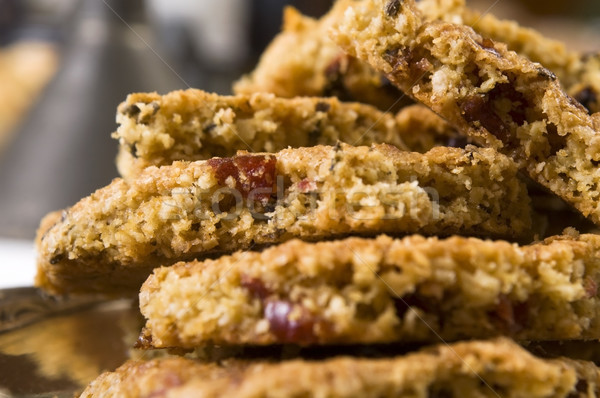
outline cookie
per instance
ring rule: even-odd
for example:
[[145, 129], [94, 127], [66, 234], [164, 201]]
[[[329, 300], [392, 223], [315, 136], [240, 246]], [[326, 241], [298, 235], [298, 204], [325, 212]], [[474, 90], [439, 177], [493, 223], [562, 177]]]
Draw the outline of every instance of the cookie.
[[506, 338], [489, 341], [476, 341], [447, 345], [442, 344], [404, 356], [381, 359], [369, 359], [342, 357], [319, 361], [296, 360], [277, 363], [229, 363], [222, 366], [200, 363], [189, 359], [179, 358], [127, 362], [115, 371], [102, 374], [86, 388], [81, 397], [145, 397], [163, 395], [170, 397], [202, 396], [207, 398], [228, 397], [246, 398], [263, 397], [329, 397], [333, 398], [384, 397], [412, 397], [417, 398], [440, 397], [509, 397], [547, 398], [596, 397], [600, 380], [598, 368], [592, 362], [576, 361], [563, 358], [553, 359], [539, 359]]
[[237, 94], [250, 94], [258, 92], [269, 92], [281, 97], [310, 96], [334, 96], [344, 101], [356, 101], [373, 105], [384, 111], [395, 112], [411, 101], [402, 92], [390, 84], [382, 75], [367, 64], [353, 57], [347, 56], [328, 36], [328, 31], [335, 20], [341, 16], [352, 0], [339, 0], [333, 7], [330, 12], [318, 20], [303, 15], [292, 7], [287, 7], [284, 11], [282, 32], [276, 36], [263, 53], [255, 69], [234, 84], [233, 91]]
[[[120, 126], [113, 135], [120, 143], [120, 152], [117, 163], [121, 175], [131, 179], [145, 167], [165, 165], [177, 160], [194, 161], [218, 156], [222, 157], [233, 156], [239, 150], [249, 150], [253, 152], [274, 152], [290, 147], [301, 147], [319, 145], [334, 145], [338, 140], [354, 145], [369, 145], [373, 143], [388, 143], [403, 149], [426, 151], [457, 136], [456, 131], [434, 113], [421, 106], [414, 106], [401, 111], [395, 119], [393, 115], [383, 113], [370, 106], [357, 103], [343, 103], [334, 98], [311, 98], [307, 97], [288, 99], [275, 97], [271, 94], [260, 94], [229, 96], [221, 96], [198, 90], [189, 89], [185, 91], [175, 91], [163, 96], [153, 93], [131, 94], [118, 108], [117, 120]], [[404, 137], [413, 145], [408, 149], [403, 142]]]
[[241, 154], [232, 158], [214, 158], [206, 161], [176, 162], [169, 166], [147, 168], [132, 182], [117, 179], [65, 211], [57, 222], [47, 230], [40, 230], [37, 243], [39, 271], [37, 285], [54, 293], [81, 292], [135, 293], [154, 267], [209, 254], [226, 253], [284, 241], [296, 237], [309, 240], [316, 240], [351, 234], [405, 233], [481, 235], [523, 237], [528, 234], [531, 226], [531, 212], [526, 187], [518, 178], [515, 163], [491, 149], [468, 148], [464, 149], [439, 147], [423, 154], [402, 151], [390, 145], [357, 147], [341, 144], [334, 147], [322, 146], [283, 150], [274, 154]]
[[395, 342], [429, 342], [508, 335], [521, 340], [594, 339], [600, 338], [600, 317], [596, 316], [599, 304], [597, 286], [600, 281], [600, 235], [558, 236], [525, 247], [503, 241], [488, 241], [475, 238], [426, 238], [417, 235], [399, 239], [381, 236], [376, 239], [354, 238], [331, 242], [309, 243], [294, 240], [261, 252], [241, 252], [214, 260], [179, 263], [173, 266], [156, 269], [143, 286], [140, 293], [140, 309], [146, 320], [144, 335], [153, 347], [194, 347], [208, 344], [251, 345], [282, 344], [362, 344]]
[[600, 161], [600, 137], [596, 132], [599, 127], [597, 118], [591, 117], [583, 106], [564, 93], [554, 74], [542, 66], [506, 49], [505, 45], [479, 36], [470, 27], [443, 22], [424, 22], [412, 0], [398, 1], [369, 0], [357, 3], [348, 10], [333, 33], [336, 42], [351, 54], [369, 62], [414, 98], [424, 103], [478, 143], [496, 148], [513, 158], [533, 179], [558, 195], [596, 223], [600, 225], [600, 177], [597, 166]]

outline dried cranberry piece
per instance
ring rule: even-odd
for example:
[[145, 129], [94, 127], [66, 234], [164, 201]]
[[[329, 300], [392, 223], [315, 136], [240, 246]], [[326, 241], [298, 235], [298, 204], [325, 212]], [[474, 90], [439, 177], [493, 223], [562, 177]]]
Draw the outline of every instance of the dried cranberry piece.
[[134, 344], [134, 348], [139, 349], [147, 349], [152, 348], [152, 336], [148, 334], [146, 334], [144, 330], [138, 337], [137, 341]]
[[488, 38], [484, 38], [481, 43], [478, 43], [482, 48], [499, 57], [501, 56], [499, 52], [496, 50], [494, 42], [490, 39]]
[[255, 200], [265, 203], [270, 199], [271, 195], [274, 191], [274, 186], [276, 179], [276, 157], [268, 155], [241, 155], [230, 158], [217, 158], [206, 161], [213, 169], [219, 185], [226, 186], [226, 180], [231, 176], [235, 181], [235, 189], [239, 190], [243, 197], [246, 199], [251, 192]]
[[526, 110], [531, 107], [524, 94], [516, 90], [512, 84], [508, 83], [502, 83], [504, 84], [499, 84], [490, 91], [488, 95], [489, 99], [488, 101], [492, 102], [499, 99], [508, 99], [511, 103], [511, 108], [508, 113], [514, 123], [518, 125], [523, 125], [527, 121]]
[[269, 322], [270, 326], [270, 330], [281, 343], [306, 344], [311, 344], [317, 342], [317, 337], [314, 330], [316, 326], [319, 322], [317, 318], [306, 310], [302, 309], [299, 317], [290, 318], [291, 313], [296, 307], [293, 302], [282, 300], [273, 300], [266, 303], [264, 310], [264, 316]]
[[529, 311], [529, 302], [513, 302], [505, 295], [500, 295], [497, 305], [489, 314], [493, 323], [495, 323], [501, 333], [512, 335], [524, 329], [528, 325]]
[[242, 274], [240, 284], [251, 293], [252, 296], [260, 299], [264, 299], [268, 297], [272, 292], [269, 290], [261, 279], [248, 276], [249, 275]]
[[591, 298], [596, 296], [598, 292], [598, 286], [595, 280], [588, 276], [584, 279], [583, 284], [583, 286], [588, 298]]
[[504, 123], [492, 108], [488, 101], [483, 96], [475, 95], [466, 98], [459, 105], [464, 119], [471, 124], [477, 122], [504, 143], [507, 144], [510, 137], [510, 132]]

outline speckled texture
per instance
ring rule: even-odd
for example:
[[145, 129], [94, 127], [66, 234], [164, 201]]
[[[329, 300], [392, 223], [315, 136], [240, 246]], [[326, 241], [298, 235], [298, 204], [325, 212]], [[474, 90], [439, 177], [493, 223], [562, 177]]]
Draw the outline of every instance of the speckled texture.
[[407, 356], [384, 359], [362, 359], [343, 357], [316, 362], [298, 360], [278, 363], [231, 363], [221, 367], [203, 364], [180, 358], [161, 359], [144, 362], [128, 362], [115, 371], [105, 373], [89, 385], [80, 397], [113, 397], [132, 398], [161, 396], [174, 398], [179, 397], [200, 396], [206, 398], [230, 397], [249, 398], [323, 397], [332, 398], [395, 398], [400, 397], [423, 398], [448, 397], [475, 398], [491, 397], [522, 398], [569, 398], [598, 397], [599, 370], [593, 363], [564, 359], [544, 360], [533, 356], [517, 345], [504, 338], [492, 341], [477, 341], [446, 345], [441, 344]]
[[338, 140], [353, 145], [390, 144], [402, 149], [424, 152], [435, 146], [446, 144], [458, 136], [457, 132], [438, 116], [425, 107], [415, 105], [404, 108], [396, 115], [383, 113], [370, 106], [357, 103], [344, 103], [334, 98], [299, 97], [290, 99], [276, 97], [271, 94], [258, 94], [231, 96], [221, 96], [199, 90], [190, 89], [183, 91], [175, 91], [162, 96], [155, 93], [143, 93], [131, 94], [118, 108], [117, 120], [120, 126], [112, 136], [120, 141], [120, 151], [117, 162], [120, 173], [127, 178], [134, 178], [144, 167], [166, 165], [178, 160], [194, 161], [219, 156], [233, 156], [239, 150], [247, 150], [255, 152], [274, 152], [290, 147], [303, 147], [317, 145], [334, 145]]
[[506, 45], [483, 38], [467, 26], [443, 22], [425, 22], [412, 0], [403, 1], [365, 0], [349, 8], [333, 32], [334, 40], [352, 55], [367, 61], [415, 99], [427, 105], [463, 132], [481, 144], [496, 148], [513, 158], [532, 178], [564, 199], [600, 225], [600, 172], [596, 165], [600, 158], [600, 141], [598, 117], [591, 117], [583, 106], [564, 93], [555, 75], [542, 66], [507, 50]]
[[[285, 10], [283, 30], [268, 47], [254, 71], [234, 83], [234, 92], [241, 93], [270, 92], [282, 97], [291, 97], [303, 95], [322, 96], [336, 96], [343, 100], [353, 100], [372, 104], [386, 111], [396, 111], [407, 104], [409, 100], [384, 77], [366, 63], [342, 52], [327, 36], [328, 31], [342, 17], [344, 10], [354, 2], [347, 0], [339, 0], [328, 14], [317, 20], [302, 15], [292, 7]], [[427, 21], [441, 20], [453, 23], [463, 23], [484, 37], [505, 43], [509, 49], [535, 62], [540, 63], [556, 74], [565, 89], [592, 112], [600, 112], [600, 62], [596, 54], [583, 54], [568, 49], [564, 43], [546, 37], [533, 29], [521, 26], [515, 21], [497, 19], [492, 13], [482, 14], [466, 6], [465, 0], [420, 0], [416, 5]]]
[[207, 344], [360, 344], [393, 342], [434, 342], [438, 339], [484, 338], [502, 334], [523, 340], [600, 339], [600, 318], [597, 314], [600, 303], [596, 290], [600, 280], [600, 237], [596, 235], [575, 235], [553, 237], [543, 242], [520, 247], [503, 241], [484, 241], [474, 238], [453, 237], [444, 239], [415, 236], [395, 240], [385, 236], [374, 239], [352, 238], [334, 242], [308, 243], [295, 240], [261, 252], [242, 252], [203, 262], [180, 263], [168, 268], [156, 269], [143, 286], [140, 295], [140, 309], [147, 320], [145, 334], [154, 347], [193, 347]]
[[[175, 162], [172, 166], [150, 167], [130, 183], [117, 179], [65, 211], [50, 229], [41, 228], [37, 242], [39, 271], [37, 285], [54, 293], [95, 291], [133, 294], [154, 267], [209, 254], [222, 253], [285, 241], [294, 237], [315, 240], [351, 234], [376, 234], [380, 233], [471, 234], [489, 236], [525, 236], [531, 227], [530, 203], [525, 186], [518, 178], [514, 162], [490, 149], [435, 148], [425, 154], [404, 152], [392, 146], [355, 147], [342, 144], [334, 147], [321, 146], [284, 150], [274, 154], [241, 154], [236, 157], [193, 162]], [[273, 188], [277, 180], [281, 182], [278, 189]], [[41, 226], [52, 225], [47, 219]]]
[[373, 143], [387, 143], [407, 150], [402, 140], [402, 133], [392, 115], [385, 114], [370, 106], [357, 103], [344, 103], [335, 98], [302, 97], [290, 99], [276, 97], [272, 94], [258, 94], [231, 96], [223, 96], [194, 89], [175, 91], [162, 96], [155, 93], [144, 93], [130, 94], [118, 108], [117, 119], [119, 126], [113, 137], [120, 141], [120, 152], [117, 163], [120, 173], [127, 178], [134, 177], [143, 167], [166, 165], [178, 160], [192, 161], [220, 157], [233, 156], [239, 149], [254, 152], [274, 152], [290, 147], [302, 147], [318, 145], [334, 145], [338, 140], [354, 145], [369, 145]]
[[249, 150], [255, 152], [274, 152], [290, 147], [295, 148], [316, 145], [334, 145], [338, 140], [353, 145], [390, 144], [402, 149], [425, 152], [434, 147], [458, 141], [458, 133], [446, 122], [426, 107], [419, 105], [405, 107], [395, 115], [384, 113], [370, 106], [357, 103], [345, 103], [333, 98], [300, 97], [289, 99], [276, 97], [271, 94], [258, 94], [231, 96], [222, 96], [205, 92], [201, 90], [190, 89], [183, 91], [175, 91], [162, 96], [155, 93], [130, 94], [125, 102], [119, 105], [117, 119], [119, 126], [113, 137], [119, 140], [119, 154], [117, 164], [120, 174], [126, 178], [132, 178], [146, 167], [167, 165], [177, 160], [200, 160], [218, 156], [233, 156], [239, 150]]

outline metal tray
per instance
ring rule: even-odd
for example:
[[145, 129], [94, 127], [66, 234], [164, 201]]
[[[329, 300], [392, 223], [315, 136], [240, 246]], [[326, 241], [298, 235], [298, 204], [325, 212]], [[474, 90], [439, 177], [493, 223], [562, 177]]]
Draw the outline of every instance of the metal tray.
[[35, 288], [0, 289], [0, 397], [72, 397], [103, 371], [115, 369], [129, 357], [130, 350], [137, 338], [142, 322], [137, 305], [133, 300], [103, 301], [97, 298], [75, 298], [58, 300], [45, 297]]

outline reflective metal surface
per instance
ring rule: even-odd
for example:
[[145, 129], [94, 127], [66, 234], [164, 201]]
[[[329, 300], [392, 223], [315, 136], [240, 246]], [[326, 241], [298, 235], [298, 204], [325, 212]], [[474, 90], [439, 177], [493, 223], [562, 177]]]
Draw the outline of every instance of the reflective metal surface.
[[[45, 300], [32, 289], [10, 289], [10, 299], [0, 299], [0, 329], [12, 329], [0, 333], [0, 397], [44, 397], [49, 396], [72, 397], [74, 393], [81, 391], [87, 384], [104, 371], [113, 370], [128, 358], [129, 352], [139, 333], [141, 321], [137, 304], [129, 300], [123, 300], [92, 304], [93, 299], [80, 299], [62, 302], [54, 300]], [[29, 325], [15, 329], [18, 320]], [[0, 294], [7, 295], [3, 290]]]

